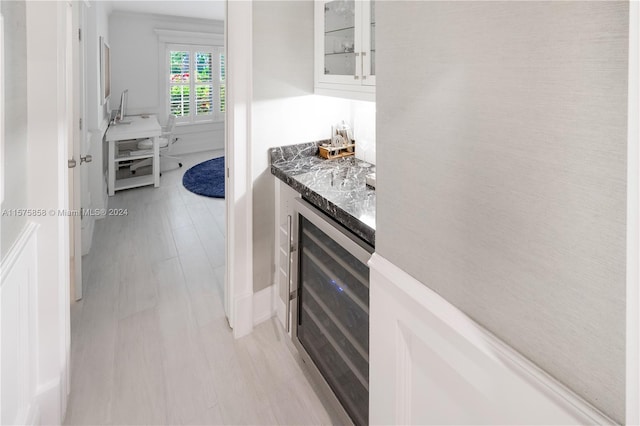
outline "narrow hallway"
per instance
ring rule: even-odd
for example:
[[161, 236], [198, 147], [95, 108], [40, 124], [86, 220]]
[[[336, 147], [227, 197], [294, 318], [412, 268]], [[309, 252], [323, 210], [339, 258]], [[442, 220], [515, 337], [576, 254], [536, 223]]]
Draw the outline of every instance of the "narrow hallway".
[[224, 154], [218, 151], [183, 156], [184, 168], [163, 172], [160, 188], [147, 187], [119, 192], [109, 200], [109, 209], [126, 209], [127, 215], [108, 217], [97, 222], [92, 250], [83, 260], [84, 299], [71, 307], [71, 391], [65, 424], [329, 424], [332, 420], [311, 387], [288, 347], [284, 333], [274, 319], [262, 323], [247, 337], [235, 341], [225, 318], [223, 303], [225, 256], [225, 200], [202, 197], [188, 192], [181, 184], [183, 172], [196, 163]]

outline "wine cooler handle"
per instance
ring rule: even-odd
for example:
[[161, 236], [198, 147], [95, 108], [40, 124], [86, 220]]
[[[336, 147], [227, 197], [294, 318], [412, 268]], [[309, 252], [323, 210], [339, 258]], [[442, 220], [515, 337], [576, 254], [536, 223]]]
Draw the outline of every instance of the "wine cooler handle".
[[288, 214], [287, 219], [287, 258], [288, 266], [287, 281], [286, 306], [285, 320], [286, 326], [286, 332], [289, 333], [290, 331], [290, 321], [291, 323], [290, 314], [291, 293], [292, 271], [292, 216]]

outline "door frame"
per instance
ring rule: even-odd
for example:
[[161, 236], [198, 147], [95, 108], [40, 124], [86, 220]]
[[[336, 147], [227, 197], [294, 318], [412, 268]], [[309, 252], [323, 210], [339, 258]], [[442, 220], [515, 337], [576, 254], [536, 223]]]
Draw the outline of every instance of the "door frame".
[[[31, 217], [30, 221], [38, 225], [37, 242], [37, 268], [36, 273], [38, 309], [35, 322], [38, 349], [34, 355], [37, 365], [36, 382], [38, 410], [42, 423], [59, 423], [63, 421], [69, 389], [70, 331], [70, 279], [69, 260], [70, 254], [69, 219], [59, 212], [69, 209], [69, 196], [68, 141], [72, 134], [69, 124], [71, 119], [69, 114], [73, 93], [69, 85], [72, 62], [69, 48], [71, 41], [72, 20], [71, 15], [72, 1], [57, 2], [26, 2], [27, 68], [27, 137], [28, 151], [39, 155], [27, 155], [27, 182], [28, 203], [46, 209], [47, 215]], [[49, 71], [43, 75], [42, 69]]]
[[253, 268], [252, 213], [251, 144], [252, 65], [252, 1], [226, 1], [225, 40], [225, 49], [227, 69], [227, 105], [225, 118], [226, 196], [226, 245], [225, 310], [231, 327], [236, 338], [249, 334], [253, 328]]
[[626, 320], [627, 326], [626, 337], [626, 424], [640, 424], [640, 268], [639, 263], [640, 253], [640, 119], [640, 4], [636, 1], [631, 1], [629, 5], [629, 57], [628, 102], [627, 185], [627, 252], [626, 301], [627, 305]]
[[83, 173], [81, 155], [85, 152], [86, 132], [84, 123], [86, 114], [85, 79], [85, 59], [84, 48], [85, 44], [80, 35], [80, 31], [84, 26], [84, 2], [72, 2], [72, 22], [69, 37], [72, 60], [70, 70], [67, 74], [73, 95], [70, 107], [71, 115], [69, 125], [71, 131], [69, 148], [71, 157], [76, 160], [76, 166], [69, 170], [69, 208], [71, 213], [69, 217], [70, 237], [70, 262], [71, 298], [76, 301], [80, 300], [83, 294], [82, 271], [82, 237], [81, 233], [82, 211], [82, 182], [81, 177]]

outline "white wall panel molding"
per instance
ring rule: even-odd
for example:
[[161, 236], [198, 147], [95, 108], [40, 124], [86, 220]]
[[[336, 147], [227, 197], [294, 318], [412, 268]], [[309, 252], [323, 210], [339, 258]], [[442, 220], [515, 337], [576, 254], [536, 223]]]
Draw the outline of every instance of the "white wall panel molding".
[[0, 424], [38, 424], [40, 416], [36, 385], [37, 381], [37, 360], [36, 356], [37, 340], [37, 231], [39, 226], [32, 222], [28, 222], [0, 265], [1, 276], [0, 283]]
[[220, 46], [224, 46], [224, 34], [209, 33], [203, 32], [196, 32], [175, 30], [155, 29], [155, 32], [158, 36], [159, 41], [165, 43], [201, 44], [211, 44]]
[[227, 258], [225, 280], [225, 309], [236, 339], [252, 332], [253, 312], [252, 304], [253, 296], [253, 246], [251, 162], [252, 138], [251, 128], [252, 76], [252, 2], [228, 2], [226, 23], [227, 73], [227, 103], [225, 129], [225, 149], [227, 176], [225, 183], [227, 197], [226, 208], [227, 221], [226, 226], [227, 244], [226, 248]]
[[241, 295], [236, 295], [233, 301], [233, 308], [235, 319], [233, 327], [234, 331], [234, 337], [239, 338], [245, 336], [253, 331], [254, 317], [254, 306], [253, 308], [254, 293], [249, 292]]
[[177, 128], [175, 135], [178, 139], [172, 150], [172, 154], [176, 155], [206, 151], [224, 149], [224, 123], [212, 123], [204, 125], [182, 126]]
[[370, 314], [370, 424], [613, 424], [613, 421], [472, 320], [433, 291], [379, 255], [375, 254], [369, 263], [371, 273]]
[[66, 384], [64, 382], [66, 375], [64, 371], [59, 377], [39, 386], [37, 390], [36, 398], [38, 402], [37, 406], [38, 406], [41, 413], [47, 417], [42, 419], [42, 423], [47, 424], [51, 424], [51, 421], [46, 419], [58, 419], [63, 420], [66, 410], [66, 402], [68, 391]]
[[253, 294], [253, 325], [256, 326], [274, 316], [276, 312], [277, 292], [275, 283]]

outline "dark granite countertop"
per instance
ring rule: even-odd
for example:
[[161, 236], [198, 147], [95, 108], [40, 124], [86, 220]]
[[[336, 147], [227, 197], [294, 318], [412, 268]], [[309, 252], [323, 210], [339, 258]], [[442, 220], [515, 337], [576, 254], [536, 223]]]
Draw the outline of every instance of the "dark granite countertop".
[[275, 148], [270, 149], [271, 173], [300, 193], [302, 197], [351, 231], [375, 248], [375, 212], [376, 192], [365, 185], [365, 176], [375, 171], [375, 166], [352, 157], [328, 160], [318, 157], [318, 144], [326, 141], [319, 141]]

